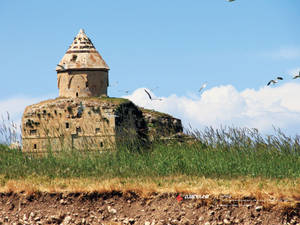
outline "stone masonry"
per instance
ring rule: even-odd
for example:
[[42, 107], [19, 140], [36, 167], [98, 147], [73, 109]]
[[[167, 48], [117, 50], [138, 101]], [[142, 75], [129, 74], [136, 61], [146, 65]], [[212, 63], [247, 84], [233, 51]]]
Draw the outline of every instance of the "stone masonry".
[[183, 131], [181, 121], [169, 115], [137, 107], [130, 100], [119, 98], [107, 98], [108, 76], [109, 67], [95, 48], [91, 41], [81, 29], [71, 45], [62, 59], [56, 67], [59, 92], [59, 98], [48, 100], [32, 105], [26, 107], [22, 119], [22, 143], [24, 152], [44, 152], [48, 150], [57, 151], [64, 149], [97, 150], [103, 150], [114, 149], [116, 145], [124, 143], [124, 141], [138, 141], [145, 144], [159, 137], [167, 137]]

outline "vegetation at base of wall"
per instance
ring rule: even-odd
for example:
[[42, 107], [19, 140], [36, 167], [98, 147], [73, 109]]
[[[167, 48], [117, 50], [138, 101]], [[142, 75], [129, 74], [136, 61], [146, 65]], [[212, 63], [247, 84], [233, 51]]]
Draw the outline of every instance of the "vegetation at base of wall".
[[264, 137], [259, 134], [257, 130], [253, 129], [230, 128], [218, 129], [208, 128], [202, 131], [193, 131], [188, 133], [195, 138], [186, 142], [168, 141], [157, 141], [149, 148], [144, 151], [132, 151], [132, 145], [120, 145], [116, 151], [96, 152], [63, 150], [59, 153], [53, 153], [50, 151], [46, 154], [42, 156], [30, 155], [17, 150], [8, 149], [3, 145], [0, 146], [0, 176], [6, 179], [21, 179], [36, 176], [47, 177], [52, 179], [57, 178], [87, 178], [91, 177], [107, 179], [112, 178], [128, 178], [145, 177], [152, 178], [174, 176], [186, 176], [229, 179], [241, 177], [286, 178], [300, 178], [300, 144], [299, 136], [292, 138], [284, 135], [280, 130], [276, 130], [277, 134]]
[[79, 97], [79, 99], [88, 100], [106, 101], [109, 102], [116, 104], [119, 104], [131, 102], [129, 100], [125, 98], [109, 97]]
[[143, 108], [144, 107], [139, 107], [140, 110], [144, 113], [150, 113], [156, 116], [166, 116], [167, 117], [172, 116], [166, 113], [161, 112], [149, 109]]

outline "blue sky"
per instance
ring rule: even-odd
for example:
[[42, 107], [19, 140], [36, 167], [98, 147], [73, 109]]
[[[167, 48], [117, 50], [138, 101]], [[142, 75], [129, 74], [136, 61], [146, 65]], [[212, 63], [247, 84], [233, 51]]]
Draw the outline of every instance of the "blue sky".
[[[0, 23], [1, 27], [0, 44], [0, 55], [2, 84], [0, 91], [0, 112], [13, 111], [18, 119], [25, 105], [50, 97], [56, 97], [58, 93], [55, 68], [81, 27], [83, 27], [97, 49], [110, 67], [110, 83], [119, 82], [117, 86], [109, 88], [108, 96], [120, 96], [125, 95], [119, 90], [128, 90], [132, 91], [128, 97], [142, 105], [165, 111], [183, 119], [185, 123], [195, 123], [195, 127], [208, 125], [192, 119], [197, 113], [188, 119], [186, 111], [172, 110], [172, 106], [166, 108], [139, 99], [133, 92], [145, 87], [149, 89], [158, 86], [154, 95], [167, 99], [176, 96], [173, 105], [182, 98], [193, 101], [190, 105], [197, 104], [203, 108], [216, 102], [213, 98], [205, 105], [209, 94], [217, 96], [216, 92], [226, 89], [226, 93], [232, 91], [249, 104], [249, 100], [264, 93], [269, 93], [267, 99], [273, 99], [276, 95], [278, 104], [294, 116], [300, 118], [300, 109], [292, 104], [299, 104], [299, 100], [288, 105], [281, 103], [289, 101], [291, 93], [282, 89], [299, 88], [300, 80], [290, 80], [300, 68], [300, 0], [237, 0], [231, 3], [224, 0], [214, 0], [164, 1], [160, 0], [146, 1], [135, 0], [93, 1], [10, 1], [0, 2]], [[276, 92], [264, 92], [266, 83], [271, 79], [279, 75], [285, 78], [281, 83], [268, 89], [274, 89]], [[224, 123], [242, 125], [249, 125], [238, 121], [232, 117], [220, 119], [216, 114], [216, 119], [209, 120], [213, 124]], [[294, 122], [278, 124], [275, 119], [267, 126], [278, 125], [293, 134], [298, 132]], [[272, 117], [274, 110], [264, 106], [264, 114], [262, 119]], [[202, 95], [197, 91], [204, 81], [209, 83]], [[209, 115], [216, 110], [223, 111], [214, 105], [208, 113], [201, 116]], [[241, 112], [247, 115], [254, 110], [252, 106]], [[245, 91], [254, 95], [245, 97]], [[284, 94], [284, 98], [279, 96], [279, 92]], [[190, 107], [186, 104], [181, 107]], [[239, 110], [231, 112], [236, 114]], [[288, 121], [294, 121], [289, 117]]]

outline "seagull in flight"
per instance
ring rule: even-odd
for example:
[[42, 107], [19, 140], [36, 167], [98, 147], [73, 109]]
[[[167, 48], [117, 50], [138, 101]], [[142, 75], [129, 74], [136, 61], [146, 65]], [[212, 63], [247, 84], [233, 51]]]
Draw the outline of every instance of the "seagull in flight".
[[282, 77], [278, 77], [275, 79], [279, 80], [283, 80], [283, 78]]
[[232, 2], [236, 0], [227, 0], [228, 2]]
[[277, 77], [277, 78], [269, 81], [267, 85], [268, 87], [270, 84], [274, 84], [278, 83], [278, 80], [283, 80], [283, 78], [281, 77]]
[[274, 84], [278, 82], [277, 80], [270, 80], [267, 85], [268, 87], [270, 84]]
[[132, 90], [118, 90], [118, 92], [123, 92], [127, 94]]
[[114, 87], [118, 85], [120, 83], [117, 81], [115, 82], [114, 83], [109, 85], [109, 87]]
[[150, 89], [152, 92], [160, 87], [157, 86], [155, 87]]
[[200, 92], [207, 86], [207, 83], [205, 83], [200, 87], [201, 88], [197, 91]]
[[162, 101], [162, 99], [159, 99], [155, 98], [157, 99], [152, 98], [152, 97], [149, 92], [145, 89], [144, 90], [148, 96], [151, 101], [153, 100], [157, 100]]
[[293, 79], [295, 79], [300, 78], [300, 72], [299, 70], [299, 74], [293, 77]]

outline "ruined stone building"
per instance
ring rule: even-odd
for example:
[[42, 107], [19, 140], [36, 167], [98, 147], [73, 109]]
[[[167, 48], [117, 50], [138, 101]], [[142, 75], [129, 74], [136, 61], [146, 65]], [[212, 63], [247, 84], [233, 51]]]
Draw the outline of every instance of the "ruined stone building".
[[117, 143], [121, 143], [124, 138], [131, 140], [139, 140], [146, 142], [154, 138], [154, 135], [168, 136], [182, 131], [181, 121], [166, 114], [140, 108], [127, 99], [107, 97], [108, 79], [109, 68], [101, 56], [83, 30], [81, 29], [71, 45], [59, 63], [56, 68], [59, 93], [59, 97], [55, 99], [46, 100], [33, 105], [27, 106], [22, 117], [22, 139], [23, 151], [28, 152], [43, 152], [51, 149], [56, 151], [73, 148], [83, 150], [87, 149], [96, 150], [100, 150], [113, 149]]

